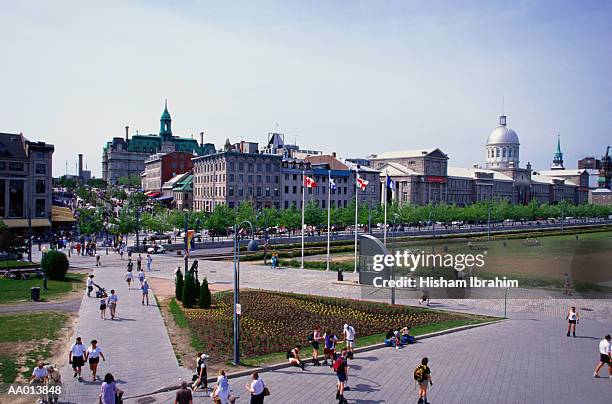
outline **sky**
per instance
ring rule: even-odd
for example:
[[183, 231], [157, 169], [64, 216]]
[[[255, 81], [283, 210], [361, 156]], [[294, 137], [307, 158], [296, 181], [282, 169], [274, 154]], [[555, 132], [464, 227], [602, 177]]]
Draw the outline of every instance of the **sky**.
[[220, 147], [226, 139], [265, 142], [269, 132], [277, 129], [305, 149], [318, 149], [344, 157], [362, 157], [384, 151], [438, 147], [449, 156], [451, 167], [485, 163], [485, 142], [503, 110], [521, 140], [521, 166], [530, 161], [535, 169], [549, 169], [559, 133], [567, 168], [577, 167], [576, 160], [587, 155], [601, 156], [612, 138], [612, 1], [277, 1], [103, 1], [0, 1], [0, 49], [4, 50], [1, 67], [0, 132], [23, 133], [27, 138], [55, 144], [53, 175], [74, 173], [78, 153], [83, 153], [88, 170], [100, 177], [102, 148], [114, 136], [123, 137], [126, 124], [132, 133], [157, 133], [166, 97], [175, 135], [190, 136], [204, 131], [206, 140]]

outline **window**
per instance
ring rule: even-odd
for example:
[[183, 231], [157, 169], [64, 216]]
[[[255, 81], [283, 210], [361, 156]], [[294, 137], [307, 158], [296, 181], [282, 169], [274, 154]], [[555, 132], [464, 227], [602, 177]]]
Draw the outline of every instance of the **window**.
[[4, 162], [0, 162], [0, 170], [6, 170], [6, 163]]
[[244, 196], [244, 192], [243, 188], [239, 188], [238, 191], [238, 195], [239, 197], [243, 197]]
[[229, 171], [234, 171], [235, 167], [235, 163], [232, 161], [228, 163], [228, 167]]
[[12, 171], [23, 171], [24, 167], [24, 164], [20, 162], [9, 162], [9, 170]]
[[238, 170], [240, 171], [244, 171], [244, 164], [243, 162], [239, 162], [238, 166]]
[[270, 195], [270, 189], [271, 188], [267, 187], [265, 189], [265, 195], [266, 197], [270, 197], [271, 193]]
[[293, 194], [296, 194], [297, 192], [297, 187], [295, 186], [293, 186], [292, 191]]
[[257, 197], [261, 197], [262, 195], [262, 187], [257, 187]]
[[46, 203], [45, 199], [36, 199], [35, 204], [35, 216], [38, 217], [45, 217], [46, 215]]
[[261, 183], [262, 181], [262, 175], [257, 175], [257, 183]]
[[287, 194], [289, 193], [289, 188], [290, 187], [286, 186], [284, 188], [284, 193]]
[[248, 163], [248, 172], [253, 172], [254, 168], [254, 167], [253, 163]]
[[46, 174], [46, 164], [42, 163], [36, 163], [35, 168], [35, 173], [38, 174]]
[[42, 194], [46, 192], [46, 182], [43, 180], [36, 180], [36, 193], [41, 194]]
[[44, 152], [39, 152], [41, 151], [37, 152], [36, 153], [36, 159], [44, 159], [45, 157], [45, 156]]
[[234, 174], [230, 173], [228, 176], [228, 178], [229, 182], [233, 182], [234, 180]]
[[232, 187], [228, 187], [228, 195], [229, 197], [233, 197], [234, 195], [234, 188]]
[[24, 217], [24, 182], [20, 180], [9, 180], [9, 217]]

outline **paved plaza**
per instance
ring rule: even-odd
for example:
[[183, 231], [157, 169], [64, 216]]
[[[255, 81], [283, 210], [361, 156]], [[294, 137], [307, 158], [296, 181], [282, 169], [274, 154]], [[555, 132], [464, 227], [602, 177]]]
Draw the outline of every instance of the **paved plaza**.
[[[593, 368], [598, 358], [597, 344], [605, 334], [612, 332], [611, 301], [558, 299], [548, 297], [540, 300], [510, 299], [507, 305], [509, 321], [427, 339], [401, 350], [380, 349], [359, 354], [351, 362], [350, 391], [345, 394], [350, 403], [416, 403], [416, 392], [411, 372], [424, 355], [430, 358], [434, 384], [429, 397], [431, 403], [548, 403], [607, 402], [612, 392], [612, 380], [592, 378]], [[127, 403], [173, 403], [174, 392], [151, 394], [161, 388], [176, 385], [180, 378], [190, 378], [193, 370], [181, 368], [176, 359], [157, 306], [141, 306], [139, 289], [128, 290], [124, 278], [126, 260], [121, 261], [116, 254], [102, 255], [103, 268], [96, 268], [92, 257], [71, 257], [71, 266], [94, 269], [96, 282], [108, 289], [115, 288], [119, 294], [118, 321], [99, 320], [98, 299], [83, 297], [75, 334], [82, 336], [85, 342], [97, 338], [108, 359], [100, 364], [99, 375], [109, 370], [120, 380], [119, 387], [126, 391]], [[292, 269], [273, 270], [258, 264], [241, 263], [241, 287], [319, 294], [342, 297], [363, 298], [360, 287], [335, 282], [336, 274], [332, 272]], [[306, 371], [290, 368], [263, 373], [262, 377], [272, 393], [266, 403], [334, 403], [335, 376], [329, 368], [307, 367]], [[62, 372], [66, 385], [63, 401], [73, 403], [95, 403], [101, 382], [78, 382], [72, 378], [71, 369], [64, 365]], [[443, 300], [431, 302], [435, 308], [486, 314], [503, 314], [503, 300]], [[217, 261], [199, 261], [200, 278], [206, 276], [212, 285], [232, 287], [232, 263]], [[154, 256], [153, 271], [146, 275], [151, 278], [172, 279], [174, 270], [184, 262], [181, 257], [166, 255]], [[570, 304], [577, 305], [582, 317], [577, 338], [566, 338], [565, 333], [565, 311]], [[249, 398], [244, 388], [248, 377], [229, 380], [238, 403], [247, 403]], [[201, 393], [196, 393], [195, 403], [211, 402]], [[414, 300], [405, 299], [398, 303], [415, 304]], [[85, 381], [90, 377], [89, 369], [84, 369]], [[355, 279], [355, 274], [346, 274], [345, 279]]]

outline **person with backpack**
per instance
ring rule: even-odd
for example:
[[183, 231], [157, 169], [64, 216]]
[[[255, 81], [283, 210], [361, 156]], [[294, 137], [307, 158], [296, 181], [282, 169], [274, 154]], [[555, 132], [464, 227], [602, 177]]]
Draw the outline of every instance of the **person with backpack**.
[[346, 324], [344, 324], [343, 329], [343, 335], [346, 342], [346, 347], [348, 351], [347, 357], [350, 359], [353, 359], [353, 354], [356, 332], [353, 326]]
[[305, 366], [304, 362], [300, 359], [299, 353], [301, 349], [301, 345], [296, 345], [295, 347], [287, 352], [287, 360], [288, 358], [289, 362], [295, 366], [300, 367], [303, 371]]
[[421, 362], [421, 364], [416, 367], [414, 371], [414, 378], [415, 382], [419, 384], [419, 395], [418, 404], [428, 404], [427, 397], [428, 382], [431, 387], [433, 385], [430, 368], [428, 366], [428, 358], [424, 357]]
[[[324, 361], [322, 365], [331, 366], [336, 358], [335, 349], [336, 343], [339, 341], [336, 335], [332, 333], [330, 329], [327, 329], [323, 337], [324, 341]], [[331, 361], [331, 365], [328, 361], [328, 357]]]
[[198, 388], [203, 387], [205, 395], [208, 395], [207, 376], [207, 360], [210, 359], [208, 355], [202, 352], [199, 352], [197, 358], [196, 369], [196, 373], [194, 382], [191, 387], [192, 391], [195, 392]]
[[320, 342], [323, 338], [320, 332], [321, 328], [319, 324], [314, 327], [313, 333], [309, 335], [307, 339], [310, 343], [313, 349], [312, 357], [314, 366], [322, 366], [318, 359]]
[[345, 404], [349, 402], [344, 398], [345, 384], [348, 378], [348, 366], [347, 362], [348, 350], [346, 347], [342, 349], [341, 354], [333, 361], [332, 367], [337, 377], [337, 384], [336, 399], [339, 400], [339, 404]]
[[579, 316], [576, 310], [576, 307], [572, 306], [566, 316], [567, 321], [568, 319], [568, 324], [567, 337], [571, 336], [570, 335], [570, 331], [573, 326], [573, 337], [576, 337], [576, 325], [579, 321]]

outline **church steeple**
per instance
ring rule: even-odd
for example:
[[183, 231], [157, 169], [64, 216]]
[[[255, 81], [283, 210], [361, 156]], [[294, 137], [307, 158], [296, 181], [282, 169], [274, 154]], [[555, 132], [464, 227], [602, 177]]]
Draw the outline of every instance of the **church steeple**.
[[558, 135], [556, 151], [554, 154], [553, 160], [553, 164], [551, 168], [553, 170], [562, 170], [564, 169], [563, 162], [563, 154], [561, 150], [560, 141], [560, 135]]
[[167, 106], [167, 98], [165, 101], [165, 107], [160, 120], [160, 130], [159, 134], [163, 140], [168, 140], [172, 137], [171, 124], [171, 117], [168, 111]]

